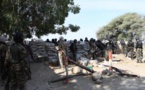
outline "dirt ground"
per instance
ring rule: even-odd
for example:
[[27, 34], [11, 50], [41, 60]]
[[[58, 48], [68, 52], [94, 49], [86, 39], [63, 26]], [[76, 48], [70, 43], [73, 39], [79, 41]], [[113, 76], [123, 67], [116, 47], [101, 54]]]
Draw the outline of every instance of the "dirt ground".
[[[55, 87], [54, 90], [145, 90], [145, 73], [144, 66], [145, 68], [145, 63], [136, 63], [136, 60], [130, 60], [130, 59], [125, 57], [124, 55], [120, 54], [115, 54], [117, 55], [113, 55], [113, 61], [112, 66], [119, 68], [119, 69], [128, 73], [133, 74], [140, 76], [140, 78], [130, 77], [122, 77], [118, 76], [112, 77], [107, 77], [103, 79], [103, 83], [99, 85], [94, 83], [91, 78], [92, 77], [86, 76], [81, 76], [73, 78], [70, 79], [70, 83], [66, 85], [61, 82], [54, 83], [51, 85]], [[100, 72], [105, 69], [108, 69], [108, 66], [107, 68], [100, 65], [100, 66], [94, 68], [94, 70]], [[104, 62], [102, 62], [98, 64], [104, 64]], [[55, 70], [57, 74], [57, 72], [60, 70]]]
[[[145, 90], [145, 72], [144, 67], [145, 69], [145, 63], [136, 63], [136, 60], [131, 60], [128, 58], [124, 57], [124, 55], [120, 54], [115, 54], [117, 55], [113, 55], [113, 61], [112, 66], [116, 67], [129, 73], [135, 74], [141, 76], [140, 78], [130, 77], [122, 77], [118, 76], [110, 77], [106, 77], [103, 79], [103, 83], [99, 85], [94, 83], [94, 81], [92, 81], [91, 76], [80, 76], [74, 77], [69, 79], [69, 83], [67, 84], [63, 81], [58, 82], [54, 83], [50, 83], [50, 81], [58, 79], [65, 76], [65, 72], [63, 72], [64, 70], [57, 67], [52, 67], [48, 66], [48, 62], [38, 63], [33, 63], [31, 64], [32, 76], [32, 80], [29, 80], [27, 83], [27, 90]], [[106, 67], [100, 66], [93, 68], [97, 71], [100, 72], [105, 69], [106, 69]], [[69, 69], [70, 69], [75, 66], [74, 65], [70, 65]], [[0, 85], [0, 90], [4, 90], [2, 85], [1, 87]], [[102, 64], [105, 62], [102, 62], [98, 64]], [[71, 71], [69, 71], [69, 76], [71, 73]]]

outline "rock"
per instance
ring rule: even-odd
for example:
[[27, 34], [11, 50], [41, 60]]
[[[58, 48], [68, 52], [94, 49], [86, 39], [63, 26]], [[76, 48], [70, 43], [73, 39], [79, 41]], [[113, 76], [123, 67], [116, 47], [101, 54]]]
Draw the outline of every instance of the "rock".
[[75, 67], [72, 69], [72, 73], [75, 74], [80, 73], [81, 72], [81, 68], [79, 67]]
[[99, 79], [95, 81], [95, 84], [101, 84], [103, 81]]
[[111, 76], [112, 75], [112, 71], [111, 71], [107, 69], [102, 71], [102, 75], [104, 75]]
[[95, 81], [99, 79], [101, 79], [101, 77], [102, 77], [100, 73], [96, 72], [92, 74], [92, 80]]

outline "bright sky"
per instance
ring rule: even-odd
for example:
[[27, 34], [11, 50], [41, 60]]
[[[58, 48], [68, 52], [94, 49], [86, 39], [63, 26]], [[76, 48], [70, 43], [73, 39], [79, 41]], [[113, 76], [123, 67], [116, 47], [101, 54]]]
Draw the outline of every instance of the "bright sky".
[[48, 38], [49, 39], [55, 38], [59, 39], [60, 36], [62, 36], [68, 40], [78, 39], [79, 40], [80, 38], [85, 39], [83, 38], [88, 37], [88, 39], [93, 38], [97, 39], [96, 37], [96, 33], [100, 27], [101, 27], [107, 24], [113, 19], [121, 15], [125, 14], [129, 12], [135, 12], [141, 15], [145, 15], [145, 0], [74, 0], [75, 4], [81, 5], [80, 6], [81, 9], [79, 14], [71, 14], [66, 18], [65, 25], [67, 25], [67, 27], [70, 23], [76, 25], [80, 26], [80, 30], [77, 32], [68, 32], [67, 35], [59, 35], [57, 34], [53, 35], [51, 34], [47, 36], [43, 36], [42, 39], [45, 40]]

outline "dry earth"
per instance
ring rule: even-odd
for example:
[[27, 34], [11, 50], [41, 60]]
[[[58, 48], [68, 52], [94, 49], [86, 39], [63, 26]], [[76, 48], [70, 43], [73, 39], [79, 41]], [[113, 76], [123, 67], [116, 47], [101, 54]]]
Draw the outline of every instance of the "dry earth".
[[[117, 76], [113, 77], [107, 77], [103, 79], [103, 83], [99, 85], [96, 84], [92, 81], [91, 76], [80, 76], [74, 77], [69, 79], [69, 84], [65, 84], [64, 81], [62, 81], [54, 83], [49, 83], [49, 81], [58, 79], [65, 76], [65, 73], [60, 73], [64, 71], [64, 70], [54, 67], [56, 68], [53, 68], [48, 66], [47, 62], [41, 63], [33, 63], [31, 64], [32, 74], [32, 80], [29, 80], [27, 83], [27, 90], [145, 90], [145, 72], [144, 67], [145, 69], [145, 63], [136, 63], [136, 60], [131, 60], [125, 57], [121, 54], [117, 54], [119, 55], [112, 55], [114, 56], [113, 60], [114, 60], [112, 65], [120, 69], [129, 72], [127, 73], [132, 73], [141, 76], [141, 78], [131, 78]], [[106, 67], [102, 67], [98, 66], [100, 67], [95, 67], [94, 69], [99, 72], [105, 69], [106, 69]], [[2, 85], [0, 88], [0, 90], [4, 90]], [[71, 65], [70, 67], [70, 69], [75, 66]], [[117, 60], [122, 60], [119, 62], [117, 62]], [[68, 73], [71, 74], [71, 72]]]

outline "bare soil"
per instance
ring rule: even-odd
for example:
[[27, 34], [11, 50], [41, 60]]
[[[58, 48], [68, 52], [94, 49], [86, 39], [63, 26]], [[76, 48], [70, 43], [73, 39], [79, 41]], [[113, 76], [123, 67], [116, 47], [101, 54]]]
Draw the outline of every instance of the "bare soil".
[[[48, 66], [48, 62], [38, 63], [33, 63], [31, 64], [32, 76], [32, 80], [29, 80], [27, 83], [27, 90], [145, 90], [145, 72], [144, 67], [145, 69], [145, 63], [136, 63], [136, 60], [131, 60], [128, 58], [124, 57], [124, 55], [120, 54], [116, 54], [118, 55], [113, 55], [113, 61], [112, 66], [119, 68], [121, 70], [125, 71], [129, 73], [135, 74], [141, 76], [140, 78], [130, 77], [122, 77], [118, 76], [110, 77], [105, 77], [102, 84], [95, 84], [93, 80], [92, 82], [91, 76], [80, 76], [74, 77], [69, 79], [69, 83], [67, 84], [63, 81], [58, 82], [54, 83], [50, 83], [50, 81], [58, 79], [65, 76], [65, 74], [64, 70], [59, 68], [60, 67], [52, 67]], [[99, 72], [100, 72], [105, 69], [106, 69], [106, 67], [102, 67], [98, 66], [93, 69]], [[69, 68], [70, 69], [73, 67], [74, 67], [74, 65], [70, 65]], [[1, 87], [0, 85], [0, 90], [4, 90], [2, 85]], [[69, 76], [70, 75], [72, 74], [70, 70], [69, 72]], [[101, 62], [98, 64], [102, 64], [105, 62]]]

